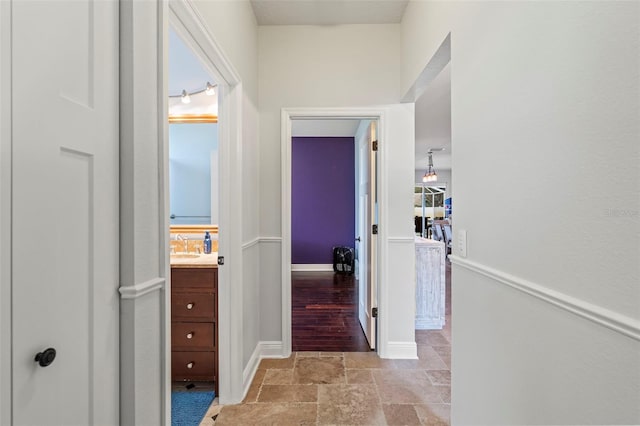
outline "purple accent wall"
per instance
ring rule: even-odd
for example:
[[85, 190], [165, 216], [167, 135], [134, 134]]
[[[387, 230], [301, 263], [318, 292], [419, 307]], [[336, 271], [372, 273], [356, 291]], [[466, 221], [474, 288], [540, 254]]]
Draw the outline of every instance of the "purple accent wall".
[[293, 137], [292, 142], [292, 264], [332, 264], [332, 246], [345, 246], [354, 247], [355, 229], [355, 150], [353, 137]]

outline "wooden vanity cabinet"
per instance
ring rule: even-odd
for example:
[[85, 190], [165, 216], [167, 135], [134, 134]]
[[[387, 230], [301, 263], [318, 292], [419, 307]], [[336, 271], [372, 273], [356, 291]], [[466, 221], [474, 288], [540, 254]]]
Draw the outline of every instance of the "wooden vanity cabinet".
[[216, 394], [218, 393], [218, 338], [217, 313], [218, 301], [217, 297], [218, 279], [217, 267], [171, 267], [171, 274], [172, 291], [171, 300], [172, 311], [171, 318], [172, 381], [214, 381]]

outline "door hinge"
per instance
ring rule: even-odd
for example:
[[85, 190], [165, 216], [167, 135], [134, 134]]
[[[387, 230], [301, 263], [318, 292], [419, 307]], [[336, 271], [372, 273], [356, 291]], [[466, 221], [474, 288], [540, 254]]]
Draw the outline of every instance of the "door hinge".
[[372, 234], [378, 234], [378, 226], [379, 225], [376, 224], [372, 225]]
[[224, 260], [225, 262], [224, 256], [218, 256], [218, 260], [217, 261], [218, 265], [224, 265]]
[[378, 151], [378, 141], [376, 140], [375, 139], [372, 143], [372, 150], [374, 151]]
[[377, 307], [373, 307], [372, 310], [372, 317], [377, 318], [378, 316], [378, 309]]

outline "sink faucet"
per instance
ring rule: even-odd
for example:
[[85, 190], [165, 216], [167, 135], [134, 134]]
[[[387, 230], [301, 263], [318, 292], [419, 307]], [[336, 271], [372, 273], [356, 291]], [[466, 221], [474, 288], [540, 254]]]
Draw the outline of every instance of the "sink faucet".
[[183, 242], [184, 248], [184, 252], [187, 253], [188, 253], [188, 240], [181, 235], [180, 234], [176, 234], [176, 240], [181, 241]]

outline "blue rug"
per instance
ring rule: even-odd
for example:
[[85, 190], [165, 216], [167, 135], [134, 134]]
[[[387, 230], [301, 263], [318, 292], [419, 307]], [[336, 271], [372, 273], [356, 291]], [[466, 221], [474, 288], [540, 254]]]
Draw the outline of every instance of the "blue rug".
[[203, 418], [215, 397], [214, 391], [172, 391], [171, 400], [171, 422], [172, 426], [198, 426]]

